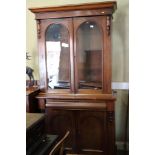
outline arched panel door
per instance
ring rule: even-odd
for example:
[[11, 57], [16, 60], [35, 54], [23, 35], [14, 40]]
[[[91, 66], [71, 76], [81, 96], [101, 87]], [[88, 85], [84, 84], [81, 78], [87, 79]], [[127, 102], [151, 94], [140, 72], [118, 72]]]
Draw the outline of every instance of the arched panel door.
[[106, 46], [104, 40], [105, 31], [106, 25], [105, 24], [104, 17], [86, 17], [84, 18], [78, 18], [74, 19], [74, 40], [77, 40], [74, 42], [75, 62], [75, 75], [76, 81], [75, 88], [76, 86], [76, 91], [84, 90], [85, 89], [98, 90], [99, 92], [103, 92], [105, 85], [106, 82], [104, 78], [105, 74], [106, 66], [104, 65], [105, 63], [105, 48]]
[[46, 21], [44, 21], [43, 29], [42, 30], [44, 34], [43, 36], [44, 43], [45, 44], [41, 46], [44, 46], [45, 59], [46, 65], [45, 63], [46, 71], [46, 80], [45, 78], [46, 84], [46, 88], [49, 90], [59, 89], [63, 89], [68, 90], [68, 91], [73, 90], [73, 86], [74, 80], [72, 72], [73, 68], [72, 64], [73, 42], [72, 35], [73, 37], [72, 30], [73, 30], [72, 25], [72, 21], [69, 19], [61, 20], [55, 20], [49, 19]]
[[67, 111], [60, 109], [62, 110], [58, 109], [60, 110], [53, 109], [49, 107], [47, 107], [46, 110], [46, 114], [48, 114], [48, 118], [47, 116], [46, 121], [47, 133], [50, 134], [55, 134], [61, 136], [63, 136], [67, 131], [71, 131], [70, 132], [68, 139], [65, 144], [65, 148], [66, 147], [71, 150], [73, 151], [75, 147], [75, 129], [74, 116], [74, 112], [72, 111]]
[[100, 112], [88, 111], [80, 111], [78, 114], [77, 122], [78, 126], [78, 143], [80, 148], [79, 149], [80, 151], [90, 154], [105, 154], [107, 153], [106, 146], [107, 138], [105, 132], [106, 134], [106, 116], [105, 112], [101, 111]]

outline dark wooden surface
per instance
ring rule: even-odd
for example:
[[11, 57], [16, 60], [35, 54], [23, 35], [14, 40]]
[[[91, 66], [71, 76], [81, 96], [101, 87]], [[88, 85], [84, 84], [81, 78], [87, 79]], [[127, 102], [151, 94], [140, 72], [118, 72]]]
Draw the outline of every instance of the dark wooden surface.
[[[115, 98], [112, 94], [111, 85], [111, 70], [112, 72], [111, 63], [111, 23], [112, 15], [116, 8], [116, 2], [101, 2], [103, 3], [86, 4], [67, 6], [58, 7], [36, 8], [32, 8], [30, 9], [35, 15], [37, 22], [38, 43], [40, 74], [40, 89], [41, 91], [37, 97], [40, 107], [45, 110], [46, 114], [46, 129], [47, 133], [52, 134], [58, 134], [63, 135], [66, 131], [70, 131], [70, 135], [65, 147], [68, 149], [68, 152], [85, 154], [92, 155], [114, 155], [115, 153], [115, 103]], [[78, 58], [77, 54], [79, 49], [77, 43], [77, 30], [81, 24], [88, 21], [92, 21], [96, 23], [100, 29], [102, 36], [102, 46], [101, 63], [102, 86], [102, 90], [90, 89], [79, 89], [78, 82], [79, 82], [78, 63]], [[45, 34], [48, 26], [52, 24], [61, 24], [65, 26], [68, 30], [69, 34], [70, 60], [70, 80], [71, 88], [64, 90], [58, 89], [52, 90], [48, 89], [47, 62], [46, 51]], [[93, 65], [96, 61], [96, 66], [99, 60], [94, 60]]]
[[27, 125], [26, 132], [26, 148], [27, 154], [32, 154], [30, 153], [34, 151], [39, 144], [41, 142], [42, 138], [44, 135], [45, 127], [44, 129], [45, 125], [45, 118], [43, 114], [38, 114], [28, 113], [26, 116]]
[[48, 155], [53, 146], [55, 145], [59, 137], [58, 135], [47, 135], [45, 132], [45, 116], [44, 114], [36, 113], [27, 113], [26, 116], [26, 155]]
[[39, 93], [40, 92], [39, 88], [38, 88], [30, 87], [32, 88], [27, 88], [26, 93], [26, 112], [33, 113], [34, 112], [38, 112], [38, 99], [37, 101], [36, 97]]
[[60, 136], [57, 135], [45, 135], [45, 136], [42, 140], [41, 142], [31, 154], [32, 155], [49, 155], [50, 150], [55, 146], [58, 141], [58, 137]]

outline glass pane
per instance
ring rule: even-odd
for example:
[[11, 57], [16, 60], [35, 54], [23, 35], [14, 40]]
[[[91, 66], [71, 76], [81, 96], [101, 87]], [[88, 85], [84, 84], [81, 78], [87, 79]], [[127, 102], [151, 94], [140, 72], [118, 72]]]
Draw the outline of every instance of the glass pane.
[[79, 84], [79, 88], [84, 89], [101, 89], [102, 85], [102, 43], [102, 34], [98, 26], [95, 22], [86, 22], [81, 25], [80, 26], [77, 32], [77, 54], [78, 72]]
[[69, 41], [69, 35], [68, 31], [63, 25], [59, 24], [53, 24], [49, 26], [46, 32], [46, 43], [47, 61], [47, 67], [48, 83], [48, 87], [51, 89], [65, 89], [70, 88], [70, 60]]

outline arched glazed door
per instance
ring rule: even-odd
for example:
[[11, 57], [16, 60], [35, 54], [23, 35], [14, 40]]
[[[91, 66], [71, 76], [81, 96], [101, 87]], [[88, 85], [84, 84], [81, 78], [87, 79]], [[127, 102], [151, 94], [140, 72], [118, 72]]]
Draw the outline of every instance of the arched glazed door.
[[46, 45], [47, 64], [47, 70], [48, 84], [48, 88], [51, 89], [55, 89], [59, 88], [68, 89], [70, 88], [70, 51], [69, 46], [70, 48], [69, 37], [69, 33], [67, 29], [64, 25], [60, 24], [53, 24], [49, 25], [46, 31], [45, 37]]
[[77, 92], [79, 92], [86, 89], [95, 90], [103, 92], [104, 88], [105, 88], [104, 83], [106, 83], [104, 76], [105, 74], [106, 67], [104, 62], [105, 60], [105, 49], [104, 36], [106, 25], [104, 19], [104, 17], [86, 17], [84, 18], [78, 18], [74, 19], [74, 40], [77, 40], [74, 42], [75, 62], [75, 87]]
[[47, 76], [43, 76], [40, 78], [45, 78], [46, 80], [46, 88], [49, 90], [58, 89], [62, 89], [69, 90], [67, 91], [73, 90], [73, 84], [70, 83], [74, 83], [73, 79], [72, 69], [73, 71], [72, 60], [73, 47], [72, 32], [73, 28], [71, 26], [72, 21], [71, 19], [59, 20], [49, 19], [46, 21], [44, 21], [44, 24], [42, 28], [42, 32], [44, 35], [44, 37], [40, 39], [44, 40], [42, 41], [45, 43], [41, 45], [44, 50], [44, 59], [46, 63], [43, 63], [43, 66], [46, 68], [44, 74]]

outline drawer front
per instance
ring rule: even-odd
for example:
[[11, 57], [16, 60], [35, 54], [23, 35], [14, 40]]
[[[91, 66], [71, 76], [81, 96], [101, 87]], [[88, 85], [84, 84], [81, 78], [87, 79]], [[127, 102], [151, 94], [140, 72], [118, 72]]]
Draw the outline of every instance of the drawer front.
[[69, 100], [65, 101], [67, 100], [63, 101], [57, 101], [56, 99], [56, 101], [48, 99], [46, 102], [46, 107], [48, 108], [52, 107], [51, 108], [57, 109], [72, 110], [91, 110], [106, 111], [107, 107], [107, 105], [104, 101], [102, 102], [97, 102], [77, 100], [71, 101]]

